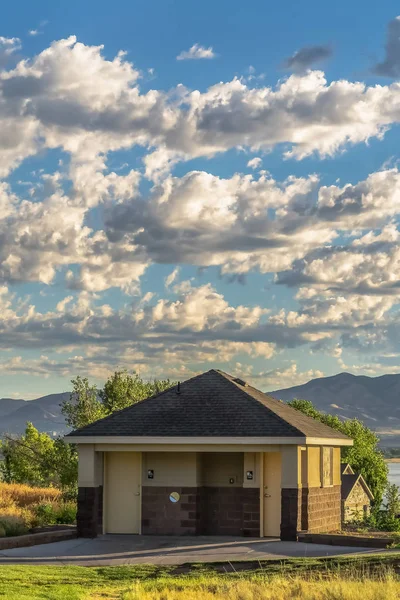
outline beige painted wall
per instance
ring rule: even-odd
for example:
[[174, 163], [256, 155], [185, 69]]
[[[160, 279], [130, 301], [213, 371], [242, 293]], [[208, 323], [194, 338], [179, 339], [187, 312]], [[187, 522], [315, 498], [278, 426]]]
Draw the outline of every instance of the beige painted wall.
[[103, 452], [96, 452], [94, 445], [90, 444], [91, 445], [78, 445], [77, 449], [78, 451], [78, 487], [96, 487], [103, 484]]
[[[216, 486], [242, 485], [246, 487], [256, 488], [260, 487], [260, 453], [256, 452], [236, 453], [201, 453], [150, 452], [143, 453], [142, 468], [142, 480], [144, 486], [157, 486], [172, 485], [183, 486], [199, 486], [203, 485]], [[247, 480], [246, 475], [247, 471], [253, 471], [253, 480]], [[148, 479], [148, 469], [154, 470], [154, 479]], [[230, 477], [234, 477], [235, 483], [230, 485], [229, 481]]]
[[[142, 477], [143, 485], [148, 486], [167, 486], [171, 485], [193, 487], [198, 485], [199, 476], [198, 455], [196, 452], [190, 453], [168, 452], [149, 452], [143, 453], [142, 466]], [[148, 479], [147, 472], [151, 468], [154, 472], [154, 479]]]
[[296, 446], [281, 446], [282, 466], [282, 488], [298, 488], [301, 484], [301, 475], [300, 462], [301, 458], [300, 451], [300, 447]]
[[[259, 488], [261, 481], [261, 475], [260, 471], [261, 467], [261, 453], [257, 452], [244, 452], [243, 477], [243, 487], [248, 488]], [[247, 480], [247, 472], [252, 470], [253, 474], [253, 480]]]
[[[244, 457], [243, 453], [204, 453], [201, 457], [201, 477], [199, 485], [209, 486], [234, 487], [239, 487], [243, 486]], [[232, 476], [234, 483], [230, 485], [229, 480]]]

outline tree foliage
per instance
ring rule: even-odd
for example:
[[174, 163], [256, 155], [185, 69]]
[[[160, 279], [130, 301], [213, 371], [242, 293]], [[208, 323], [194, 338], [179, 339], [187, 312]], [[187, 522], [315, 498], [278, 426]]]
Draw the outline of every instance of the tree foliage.
[[3, 456], [3, 460], [0, 464], [0, 472], [4, 481], [10, 483], [21, 483], [43, 487], [54, 486], [66, 490], [72, 490], [76, 487], [77, 475], [77, 459], [76, 450], [64, 442], [61, 438], [53, 439], [46, 433], [41, 433], [28, 421], [24, 435], [16, 437], [8, 437], [0, 443], [0, 450]]
[[125, 408], [137, 402], [167, 389], [173, 385], [169, 379], [163, 380], [144, 381], [137, 373], [130, 375], [126, 369], [114, 372], [105, 383], [104, 388], [100, 390], [99, 395], [105, 414], [110, 414], [114, 412]]
[[62, 412], [69, 427], [76, 429], [80, 428], [148, 397], [165, 390], [174, 385], [169, 379], [145, 381], [137, 374], [129, 374], [127, 370], [119, 370], [109, 377], [102, 389], [98, 390], [96, 386], [90, 384], [87, 378], [76, 377], [72, 380], [73, 390], [69, 399], [62, 404]]
[[378, 446], [379, 440], [378, 436], [362, 422], [357, 419], [351, 419], [343, 421], [336, 416], [318, 411], [310, 401], [298, 399], [289, 402], [290, 406], [348, 436], [353, 439], [353, 446], [342, 448], [341, 456], [344, 463], [349, 463], [355, 472], [362, 474], [375, 497], [375, 506], [380, 507], [387, 484], [388, 478], [388, 468], [383, 455]]
[[74, 429], [78, 429], [99, 419], [105, 416], [104, 408], [99, 399], [96, 385], [90, 385], [88, 379], [79, 376], [71, 380], [73, 387], [69, 400], [64, 401], [61, 406], [61, 411], [65, 418], [67, 425]]
[[[78, 459], [75, 445], [65, 443], [62, 438], [53, 439], [48, 434], [39, 432], [31, 423], [27, 423], [25, 433], [20, 436], [6, 437], [0, 444], [0, 452], [3, 458], [0, 464], [0, 475], [2, 480], [9, 483], [22, 483], [34, 486], [55, 486], [62, 489], [66, 495], [74, 495], [77, 488], [77, 471]], [[86, 379], [79, 376], [72, 380], [73, 388], [69, 399], [60, 405], [67, 424], [72, 429], [80, 428], [112, 413], [127, 407], [147, 397], [165, 390], [174, 385], [169, 379], [146, 381], [136, 374], [131, 375], [125, 370], [119, 370], [109, 377], [103, 388], [99, 390]]]

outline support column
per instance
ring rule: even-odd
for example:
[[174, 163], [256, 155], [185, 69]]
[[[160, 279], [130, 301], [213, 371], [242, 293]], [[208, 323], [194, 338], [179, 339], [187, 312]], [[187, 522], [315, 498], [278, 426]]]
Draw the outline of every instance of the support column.
[[77, 514], [77, 533], [78, 537], [96, 537], [98, 533], [102, 533], [103, 507], [103, 454], [94, 451], [94, 445], [90, 444], [78, 445], [78, 491]]
[[296, 541], [298, 532], [301, 528], [301, 506], [302, 502], [301, 491], [300, 471], [299, 464], [300, 459], [299, 448], [296, 446], [282, 446], [282, 478], [281, 501], [281, 540], [288, 541]]
[[255, 452], [244, 452], [243, 492], [242, 507], [243, 514], [242, 531], [243, 536], [250, 537], [260, 537], [261, 515], [260, 509], [261, 507], [260, 493], [261, 479], [261, 453]]

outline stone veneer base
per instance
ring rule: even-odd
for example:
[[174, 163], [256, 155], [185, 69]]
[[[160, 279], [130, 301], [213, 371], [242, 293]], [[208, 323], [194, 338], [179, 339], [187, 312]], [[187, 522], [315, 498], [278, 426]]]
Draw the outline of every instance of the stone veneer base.
[[295, 488], [282, 488], [281, 493], [281, 540], [288, 541], [296, 541], [298, 532], [301, 528], [301, 521], [302, 499], [301, 489]]
[[[144, 486], [142, 489], [142, 534], [147, 535], [193, 535], [197, 534], [199, 516], [198, 512], [199, 498], [198, 488], [194, 487], [162, 486]], [[169, 500], [169, 497], [172, 492], [178, 492], [180, 496], [180, 500], [174, 503]]]
[[95, 537], [102, 532], [103, 510], [103, 486], [97, 487], [78, 487], [77, 510], [77, 537]]
[[[232, 535], [254, 537], [260, 537], [260, 497], [258, 489], [233, 487], [164, 487], [144, 486], [142, 493], [142, 533], [150, 535]], [[170, 503], [169, 496], [172, 491], [178, 492], [181, 497], [178, 503]]]
[[[255, 537], [260, 537], [260, 491], [256, 488], [222, 487], [157, 487], [143, 486], [142, 491], [142, 534], [167, 535], [229, 535]], [[281, 540], [296, 540], [299, 532], [319, 533], [339, 530], [341, 526], [341, 485], [327, 488], [283, 488], [281, 495]], [[82, 487], [78, 488], [77, 537], [95, 537], [102, 532], [103, 510], [103, 487]], [[169, 496], [172, 491], [177, 491], [181, 497], [178, 503], [170, 503]]]
[[322, 488], [302, 488], [302, 529], [310, 533], [328, 532], [341, 530], [341, 485]]

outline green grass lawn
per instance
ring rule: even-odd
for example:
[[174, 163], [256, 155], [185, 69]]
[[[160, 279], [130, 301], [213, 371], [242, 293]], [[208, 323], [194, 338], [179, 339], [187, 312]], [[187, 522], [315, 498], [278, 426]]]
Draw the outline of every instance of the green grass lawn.
[[318, 600], [392, 600], [400, 597], [400, 580], [397, 573], [400, 567], [400, 554], [379, 557], [324, 559], [296, 559], [284, 561], [262, 562], [246, 570], [244, 563], [225, 565], [207, 565], [195, 564], [176, 567], [161, 567], [146, 565], [111, 567], [39, 566], [0, 566], [0, 599], [11, 600], [217, 600]]

